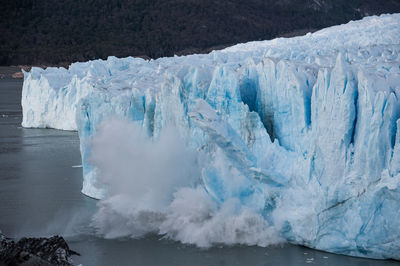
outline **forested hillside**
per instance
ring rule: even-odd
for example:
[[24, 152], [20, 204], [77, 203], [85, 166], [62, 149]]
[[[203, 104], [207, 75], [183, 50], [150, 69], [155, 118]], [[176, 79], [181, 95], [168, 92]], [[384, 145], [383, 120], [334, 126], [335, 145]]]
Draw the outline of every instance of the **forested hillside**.
[[33, 64], [56, 64], [100, 58], [105, 58], [110, 55], [121, 57], [130, 55], [154, 58], [194, 52], [205, 52], [214, 47], [220, 47], [246, 41], [268, 39], [296, 31], [301, 32], [311, 31], [332, 25], [344, 23], [368, 15], [400, 12], [400, 0], [284, 0], [280, 1], [270, 0], [12, 0], [2, 0], [0, 11], [0, 65]]

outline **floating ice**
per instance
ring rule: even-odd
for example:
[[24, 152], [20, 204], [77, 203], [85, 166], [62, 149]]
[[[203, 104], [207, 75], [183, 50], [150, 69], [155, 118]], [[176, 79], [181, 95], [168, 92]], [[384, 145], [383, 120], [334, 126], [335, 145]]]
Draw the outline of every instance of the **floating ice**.
[[34, 69], [25, 74], [22, 99], [24, 127], [48, 127], [79, 131], [84, 178], [83, 193], [101, 200], [92, 224], [104, 237], [139, 236], [150, 232], [162, 234], [185, 243], [208, 246], [218, 243], [259, 245], [263, 246], [286, 241], [336, 253], [367, 257], [400, 259], [400, 14], [366, 18], [299, 37], [241, 44], [208, 54], [146, 60], [133, 58], [99, 60], [72, 64], [68, 70], [62, 68]]

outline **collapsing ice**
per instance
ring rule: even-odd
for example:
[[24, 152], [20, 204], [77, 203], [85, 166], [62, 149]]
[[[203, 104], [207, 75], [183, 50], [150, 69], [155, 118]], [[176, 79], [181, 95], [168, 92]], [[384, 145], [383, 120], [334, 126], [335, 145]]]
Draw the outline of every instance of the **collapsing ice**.
[[168, 58], [147, 61], [136, 58], [98, 60], [72, 64], [68, 70], [62, 68], [34, 69], [25, 74], [22, 101], [24, 127], [48, 127], [79, 131], [84, 176], [82, 193], [101, 199], [98, 212], [93, 219], [93, 224], [104, 237], [141, 236], [150, 232], [156, 232], [186, 243], [207, 246], [217, 243], [259, 245], [263, 246], [286, 241], [336, 253], [377, 258], [400, 258], [400, 86], [400, 14], [367, 18], [300, 37], [242, 44], [208, 54]]

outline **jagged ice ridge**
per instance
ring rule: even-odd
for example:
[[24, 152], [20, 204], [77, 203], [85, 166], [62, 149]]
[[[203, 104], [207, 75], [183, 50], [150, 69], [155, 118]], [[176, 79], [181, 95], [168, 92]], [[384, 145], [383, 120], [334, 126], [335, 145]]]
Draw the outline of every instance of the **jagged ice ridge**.
[[83, 168], [83, 193], [102, 200], [92, 223], [104, 237], [139, 236], [149, 232], [164, 234], [173, 239], [208, 247], [214, 243], [264, 245], [286, 241], [336, 253], [367, 257], [400, 259], [400, 14], [366, 18], [299, 37], [241, 44], [208, 54], [156, 59], [148, 61], [138, 58], [114, 58], [72, 64], [68, 70], [61, 68], [33, 69], [25, 74], [22, 99], [24, 127], [56, 128], [66, 130], [79, 130]]

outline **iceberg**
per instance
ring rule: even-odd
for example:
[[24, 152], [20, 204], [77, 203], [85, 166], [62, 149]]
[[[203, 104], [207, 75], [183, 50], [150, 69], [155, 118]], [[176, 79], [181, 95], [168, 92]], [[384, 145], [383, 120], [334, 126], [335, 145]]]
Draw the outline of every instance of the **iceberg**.
[[368, 17], [299, 37], [244, 43], [210, 53], [150, 60], [110, 57], [106, 59], [73, 64], [68, 68], [36, 68], [24, 73], [22, 100], [24, 127], [54, 128], [79, 131], [83, 170], [83, 194], [102, 200], [93, 221], [98, 233], [106, 237], [139, 236], [150, 232], [162, 234], [179, 241], [206, 247], [217, 243], [259, 245], [264, 246], [285, 241], [335, 253], [380, 259], [400, 259], [400, 14]]

